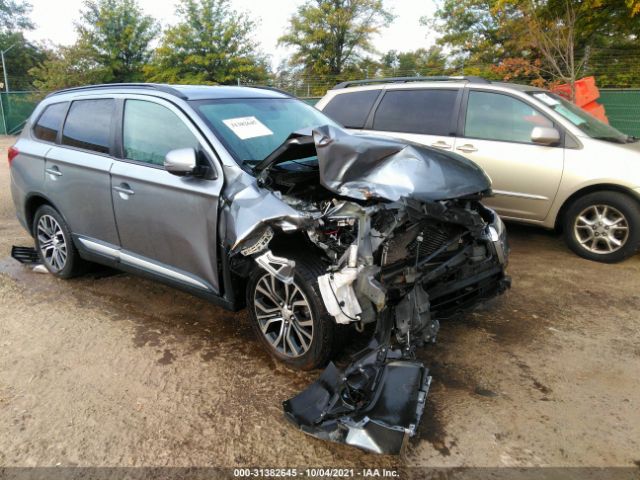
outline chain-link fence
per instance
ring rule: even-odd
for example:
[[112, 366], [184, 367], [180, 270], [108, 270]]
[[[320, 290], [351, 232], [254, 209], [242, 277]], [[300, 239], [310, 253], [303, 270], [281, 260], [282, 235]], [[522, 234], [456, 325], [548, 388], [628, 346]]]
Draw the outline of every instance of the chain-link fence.
[[[640, 88], [634, 89], [605, 88], [600, 90], [600, 97], [598, 102], [604, 105], [610, 124], [624, 133], [640, 137]], [[0, 127], [0, 133], [12, 135], [20, 132], [24, 124], [39, 101], [43, 98], [44, 94], [34, 91], [29, 92], [0, 92], [0, 113], [2, 117], [2, 123]], [[303, 100], [312, 106], [322, 97], [301, 95], [305, 93], [304, 89], [293, 89], [289, 93], [296, 94]]]
[[2, 117], [1, 133], [11, 135], [16, 134], [21, 131], [24, 124], [31, 114], [38, 102], [42, 99], [43, 95], [38, 92], [25, 91], [7, 92], [0, 93], [0, 113]]

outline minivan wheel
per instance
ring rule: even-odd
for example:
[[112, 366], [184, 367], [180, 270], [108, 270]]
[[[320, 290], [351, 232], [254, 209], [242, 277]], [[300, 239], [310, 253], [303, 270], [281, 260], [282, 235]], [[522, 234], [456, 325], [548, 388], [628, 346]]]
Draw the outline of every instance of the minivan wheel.
[[250, 313], [252, 327], [260, 342], [273, 357], [296, 369], [309, 370], [324, 366], [333, 352], [335, 333], [335, 321], [326, 311], [317, 286], [317, 277], [324, 273], [321, 264], [315, 258], [305, 255], [287, 256], [296, 262], [293, 283], [288, 284], [280, 280], [262, 268], [257, 268], [250, 278], [247, 288], [247, 307]]
[[640, 205], [636, 201], [621, 192], [593, 192], [578, 199], [568, 209], [564, 219], [564, 236], [569, 247], [576, 253], [584, 258], [596, 261], [611, 263], [622, 261], [635, 253], [640, 245]]
[[43, 205], [35, 213], [33, 224], [33, 231], [36, 249], [40, 259], [49, 272], [60, 278], [71, 278], [83, 272], [86, 264], [80, 257], [72, 241], [69, 228], [59, 212], [49, 205]]

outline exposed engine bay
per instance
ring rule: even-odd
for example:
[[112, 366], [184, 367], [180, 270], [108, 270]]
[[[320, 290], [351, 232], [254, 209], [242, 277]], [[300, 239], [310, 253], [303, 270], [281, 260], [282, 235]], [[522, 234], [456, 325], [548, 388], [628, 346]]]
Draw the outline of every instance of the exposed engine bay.
[[334, 127], [319, 127], [312, 132], [293, 134], [283, 145], [254, 169], [260, 186], [270, 191], [269, 199], [261, 195], [261, 205], [268, 217], [254, 222], [249, 212], [256, 199], [249, 189], [238, 191], [230, 202], [231, 218], [243, 218], [247, 222], [226, 225], [235, 269], [250, 260], [284, 282], [292, 280], [296, 262], [271, 248], [274, 237], [286, 240], [287, 234], [296, 233], [297, 247], [317, 251], [326, 271], [316, 279], [326, 310], [338, 324], [352, 324], [361, 332], [367, 324], [375, 324], [375, 334], [367, 348], [355, 356], [352, 363], [342, 371], [331, 363], [315, 383], [284, 404], [285, 416], [303, 431], [317, 437], [349, 444], [377, 453], [399, 453], [408, 438], [414, 434], [422, 415], [431, 378], [426, 367], [414, 358], [416, 348], [435, 341], [440, 321], [508, 289], [511, 281], [505, 274], [508, 252], [504, 224], [494, 212], [480, 204], [481, 197], [490, 193], [490, 182], [479, 168], [461, 157], [452, 163], [451, 155], [394, 140], [352, 135]]

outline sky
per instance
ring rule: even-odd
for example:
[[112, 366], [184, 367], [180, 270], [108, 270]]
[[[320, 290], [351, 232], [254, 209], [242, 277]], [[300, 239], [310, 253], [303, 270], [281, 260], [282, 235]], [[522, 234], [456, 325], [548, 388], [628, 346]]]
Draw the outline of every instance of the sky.
[[[421, 16], [434, 14], [435, 8], [435, 0], [384, 0], [386, 7], [396, 15], [396, 19], [378, 35], [372, 39], [376, 50], [382, 53], [392, 49], [403, 51], [408, 51], [423, 47], [427, 48], [434, 44], [434, 35], [429, 33], [428, 27], [420, 26], [419, 21]], [[271, 55], [272, 65], [274, 69], [291, 51], [277, 45], [277, 40], [287, 28], [289, 18], [304, 0], [230, 0], [235, 10], [248, 12], [251, 17], [259, 22], [255, 37], [263, 52]], [[73, 22], [78, 19], [83, 0], [29, 0], [33, 7], [31, 17], [36, 25], [35, 30], [26, 34], [30, 40], [65, 45], [73, 44], [76, 38]], [[175, 23], [174, 0], [137, 0], [145, 12], [152, 15], [165, 26]]]

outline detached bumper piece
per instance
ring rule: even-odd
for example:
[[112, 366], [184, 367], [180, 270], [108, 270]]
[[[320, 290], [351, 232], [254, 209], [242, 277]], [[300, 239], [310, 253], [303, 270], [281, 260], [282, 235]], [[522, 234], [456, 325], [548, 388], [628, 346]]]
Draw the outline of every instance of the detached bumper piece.
[[355, 361], [343, 372], [332, 363], [328, 366], [317, 380], [301, 393], [283, 403], [285, 416], [304, 432], [317, 438], [355, 446], [364, 450], [381, 454], [400, 454], [410, 437], [414, 435], [425, 407], [426, 398], [431, 380], [427, 370], [421, 362], [403, 359], [402, 352], [384, 345], [373, 348], [369, 348], [356, 357]]
[[41, 263], [37, 252], [33, 247], [28, 247], [12, 246], [11, 253], [11, 257], [23, 264], [34, 265]]

